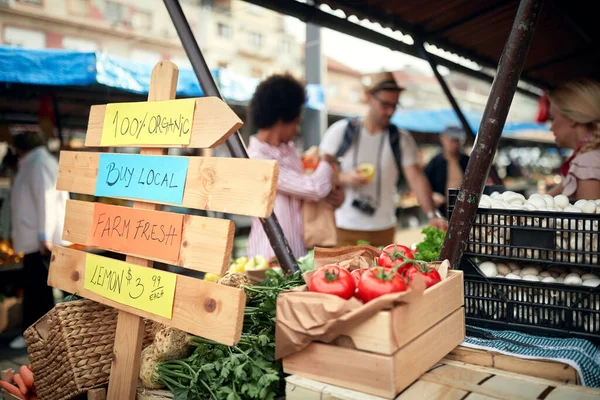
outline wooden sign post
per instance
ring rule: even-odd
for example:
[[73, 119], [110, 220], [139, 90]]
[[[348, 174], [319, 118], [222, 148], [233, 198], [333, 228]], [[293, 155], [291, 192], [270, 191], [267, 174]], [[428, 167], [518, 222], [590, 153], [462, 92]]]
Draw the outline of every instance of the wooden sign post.
[[49, 285], [119, 309], [108, 394], [108, 400], [135, 399], [145, 318], [228, 345], [233, 345], [240, 340], [245, 302], [244, 290], [153, 269], [153, 260], [200, 271], [224, 274], [228, 267], [233, 243], [234, 226], [231, 221], [157, 211], [161, 204], [173, 204], [185, 207], [234, 213], [265, 218], [272, 213], [278, 175], [278, 165], [275, 161], [166, 156], [166, 147], [210, 148], [222, 143], [243, 124], [221, 99], [211, 98], [175, 100], [178, 70], [171, 62], [161, 62], [153, 69], [148, 102], [113, 104], [91, 107], [85, 146], [141, 147], [140, 154], [115, 154], [84, 152], [61, 152], [57, 188], [64, 191], [134, 200], [133, 208], [78, 201], [68, 201], [63, 236], [67, 241], [127, 254], [124, 262], [57, 246], [53, 251], [48, 280]]

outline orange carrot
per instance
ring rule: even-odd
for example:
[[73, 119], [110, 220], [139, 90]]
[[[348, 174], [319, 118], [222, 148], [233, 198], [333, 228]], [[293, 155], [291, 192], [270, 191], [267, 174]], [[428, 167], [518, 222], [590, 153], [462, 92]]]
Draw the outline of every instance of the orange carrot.
[[34, 377], [32, 371], [31, 371], [27, 368], [28, 367], [24, 365], [20, 367], [20, 374], [23, 381], [27, 387], [31, 389], [33, 387], [34, 383]]
[[25, 400], [24, 394], [20, 391], [18, 387], [5, 381], [0, 381], [0, 387], [5, 390], [10, 394], [14, 395], [20, 399]]
[[14, 382], [15, 382], [20, 390], [23, 394], [27, 394], [28, 392], [28, 388], [25, 384], [20, 374], [15, 374], [13, 377]]

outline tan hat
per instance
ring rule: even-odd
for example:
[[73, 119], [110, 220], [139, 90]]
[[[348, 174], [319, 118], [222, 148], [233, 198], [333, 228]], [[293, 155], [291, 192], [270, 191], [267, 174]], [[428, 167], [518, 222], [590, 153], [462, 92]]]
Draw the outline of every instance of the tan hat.
[[405, 88], [398, 85], [395, 79], [393, 74], [390, 72], [381, 72], [373, 75], [369, 77], [365, 77], [364, 80], [365, 89], [367, 92], [374, 93], [381, 90], [403, 91]]

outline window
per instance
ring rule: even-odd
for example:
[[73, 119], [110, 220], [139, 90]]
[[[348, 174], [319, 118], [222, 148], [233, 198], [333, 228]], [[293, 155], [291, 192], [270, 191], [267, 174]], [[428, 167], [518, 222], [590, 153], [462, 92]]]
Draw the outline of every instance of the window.
[[79, 38], [68, 37], [64, 37], [62, 41], [62, 47], [65, 49], [80, 51], [87, 52], [94, 52], [99, 50], [98, 43], [92, 40], [85, 39]]
[[225, 38], [227, 39], [232, 37], [232, 30], [230, 25], [223, 23], [219, 22], [217, 26], [218, 34], [219, 37]]
[[104, 15], [105, 19], [113, 23], [122, 21], [123, 11], [123, 5], [112, 1], [106, 1], [105, 6]]
[[334, 98], [337, 97], [338, 91], [338, 86], [334, 84], [329, 84], [331, 85], [327, 85], [326, 88], [327, 96]]
[[162, 60], [161, 54], [151, 51], [139, 49], [135, 49], [131, 52], [130, 59], [137, 62], [148, 64], [153, 66]]
[[261, 47], [263, 43], [263, 36], [261, 33], [251, 32], [249, 34], [249, 44], [255, 47]]
[[152, 27], [152, 15], [150, 12], [135, 10], [132, 19], [132, 23], [134, 28], [138, 30], [150, 30]]
[[9, 26], [4, 28], [4, 41], [6, 45], [34, 49], [44, 49], [46, 46], [46, 35], [42, 32], [34, 30], [12, 27]]
[[88, 12], [88, 0], [69, 0], [68, 7], [69, 12], [74, 15], [81, 16], [87, 16]]
[[291, 52], [292, 47], [290, 39], [283, 39], [281, 42], [281, 52], [282, 52], [286, 54], [292, 53]]

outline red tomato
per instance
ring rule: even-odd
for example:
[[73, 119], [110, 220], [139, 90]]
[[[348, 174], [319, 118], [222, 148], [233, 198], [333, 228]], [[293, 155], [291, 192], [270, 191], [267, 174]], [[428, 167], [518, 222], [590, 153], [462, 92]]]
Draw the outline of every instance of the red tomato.
[[362, 275], [361, 272], [360, 268], [358, 269], [356, 269], [351, 272], [351, 275], [354, 277], [356, 286], [358, 286], [359, 283]]
[[401, 276], [394, 271], [384, 269], [384, 268], [377, 267], [365, 271], [362, 276], [358, 286], [358, 292], [360, 293], [360, 297], [365, 303], [383, 295], [391, 293], [406, 291], [408, 287]]
[[356, 287], [355, 280], [347, 270], [335, 265], [328, 265], [319, 269], [312, 275], [309, 286], [310, 291], [335, 295], [345, 299], [349, 299], [354, 295]]
[[441, 281], [441, 277], [438, 271], [432, 268], [425, 264], [421, 264], [417, 265], [413, 265], [405, 271], [410, 281], [415, 274], [420, 274], [424, 279], [426, 284], [426, 288], [430, 287]]
[[378, 260], [378, 265], [388, 268], [393, 268], [398, 266], [405, 262], [407, 258], [413, 260], [414, 256], [412, 252], [408, 247], [401, 245], [396, 244], [392, 244], [385, 247], [380, 254]]

